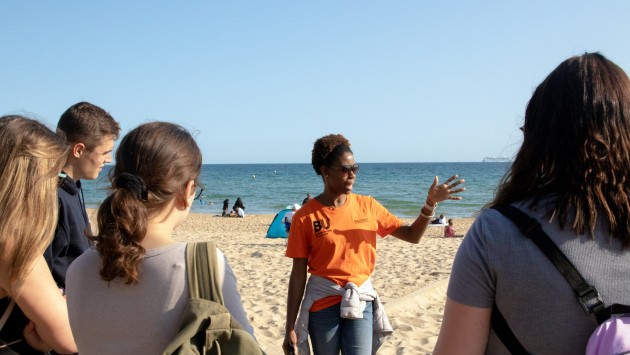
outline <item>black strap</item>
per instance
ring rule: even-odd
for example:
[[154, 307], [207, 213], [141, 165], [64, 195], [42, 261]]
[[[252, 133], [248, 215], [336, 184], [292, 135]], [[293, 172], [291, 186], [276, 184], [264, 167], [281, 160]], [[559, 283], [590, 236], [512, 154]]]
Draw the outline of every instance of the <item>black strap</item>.
[[[587, 314], [594, 313], [599, 324], [609, 318], [613, 308], [605, 306], [597, 290], [586, 281], [572, 264], [543, 230], [539, 222], [535, 219], [530, 217], [519, 209], [510, 205], [500, 205], [492, 207], [513, 222], [525, 236], [532, 240], [566, 279], [574, 290], [578, 301]], [[491, 317], [491, 326], [501, 341], [512, 354], [528, 354], [528, 353], [511, 330], [495, 303]], [[621, 306], [617, 305], [615, 311]]]
[[577, 270], [574, 265], [570, 262], [557, 246], [542, 229], [540, 223], [535, 219], [530, 217], [519, 209], [510, 205], [500, 205], [492, 207], [510, 219], [515, 224], [524, 235], [533, 241], [555, 266], [558, 270], [566, 279], [574, 290], [576, 297], [586, 314], [595, 314], [596, 318], [606, 307], [601, 298], [597, 290], [586, 281]]
[[598, 325], [602, 324], [605, 321], [612, 317], [612, 315], [617, 315], [630, 316], [630, 305], [618, 304], [615, 303], [607, 307], [602, 311], [597, 313], [596, 316]]
[[495, 303], [492, 312], [491, 317], [491, 321], [492, 327], [499, 338], [511, 354], [522, 355], [529, 354], [518, 340], [512, 331]]

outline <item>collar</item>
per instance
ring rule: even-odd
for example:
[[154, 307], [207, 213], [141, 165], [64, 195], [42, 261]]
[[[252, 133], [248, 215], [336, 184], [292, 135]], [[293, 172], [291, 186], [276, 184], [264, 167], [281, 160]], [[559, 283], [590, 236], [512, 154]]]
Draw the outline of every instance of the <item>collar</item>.
[[64, 172], [63, 171], [58, 175], [59, 187], [61, 188], [65, 191], [71, 195], [77, 195], [81, 189], [81, 185], [80, 180], [75, 181]]

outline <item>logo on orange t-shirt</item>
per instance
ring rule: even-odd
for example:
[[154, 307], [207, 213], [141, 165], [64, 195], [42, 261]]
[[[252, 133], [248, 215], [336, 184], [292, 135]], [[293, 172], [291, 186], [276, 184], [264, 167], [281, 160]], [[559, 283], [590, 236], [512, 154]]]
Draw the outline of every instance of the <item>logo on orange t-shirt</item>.
[[[328, 230], [330, 226], [330, 221], [327, 217], [326, 219], [313, 221], [313, 228], [315, 236], [315, 237], [319, 237], [324, 236], [327, 234], [327, 230]], [[325, 228], [326, 230], [321, 230]]]

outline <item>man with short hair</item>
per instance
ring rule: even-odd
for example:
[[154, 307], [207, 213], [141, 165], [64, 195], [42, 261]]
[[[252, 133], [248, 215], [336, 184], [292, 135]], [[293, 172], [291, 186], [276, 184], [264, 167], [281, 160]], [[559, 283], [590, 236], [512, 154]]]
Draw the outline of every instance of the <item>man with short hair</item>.
[[70, 147], [66, 162], [59, 176], [58, 199], [59, 216], [54, 238], [52, 242], [45, 251], [44, 256], [52, 272], [53, 277], [60, 288], [65, 288], [65, 278], [67, 269], [72, 261], [84, 252], [90, 245], [87, 236], [92, 234], [81, 187], [81, 179], [93, 180], [97, 178], [104, 165], [112, 161], [112, 154], [114, 142], [119, 136], [120, 128], [118, 123], [104, 109], [87, 102], [79, 102], [66, 110], [61, 116], [57, 125], [57, 129], [65, 134], [66, 141]]

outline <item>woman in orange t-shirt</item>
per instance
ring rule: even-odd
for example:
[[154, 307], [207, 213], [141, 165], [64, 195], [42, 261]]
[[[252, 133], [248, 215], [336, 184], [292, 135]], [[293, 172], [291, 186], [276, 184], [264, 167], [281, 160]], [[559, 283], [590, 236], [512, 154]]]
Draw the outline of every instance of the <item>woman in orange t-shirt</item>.
[[[445, 200], [461, 200], [460, 196], [453, 196], [466, 189], [459, 187], [465, 180], [457, 180], [457, 174], [438, 186], [437, 176], [429, 189], [425, 205], [417, 219], [410, 225], [405, 225], [372, 197], [351, 194], [358, 169], [348, 140], [341, 135], [328, 135], [316, 140], [312, 153], [312, 165], [317, 174], [323, 177], [324, 191], [294, 214], [285, 255], [294, 259], [289, 283], [287, 307], [286, 336], [283, 344], [284, 354], [303, 353], [308, 343], [305, 338], [310, 336], [314, 354], [338, 354], [340, 350], [345, 354], [371, 354], [373, 345], [373, 313], [377, 319], [383, 310], [369, 279], [374, 270], [376, 255], [376, 233], [383, 237], [389, 234], [407, 242], [418, 244], [433, 215], [436, 204]], [[358, 294], [357, 303], [342, 303], [341, 294]], [[349, 316], [343, 313], [357, 304], [356, 311]], [[307, 284], [307, 271], [312, 274]], [[302, 310], [298, 318], [301, 302]]]

